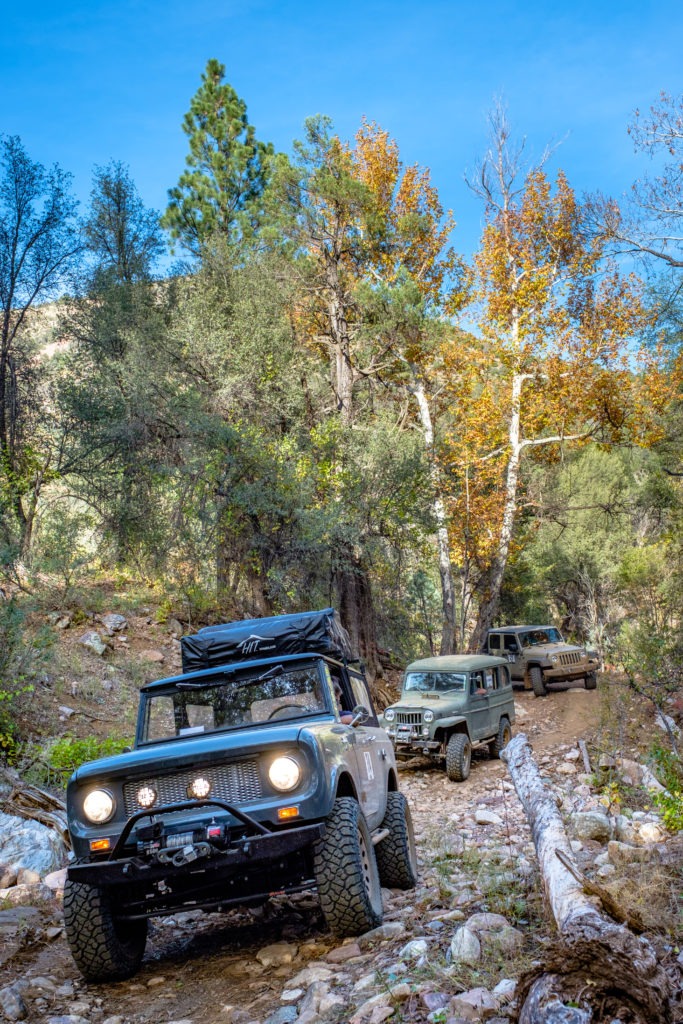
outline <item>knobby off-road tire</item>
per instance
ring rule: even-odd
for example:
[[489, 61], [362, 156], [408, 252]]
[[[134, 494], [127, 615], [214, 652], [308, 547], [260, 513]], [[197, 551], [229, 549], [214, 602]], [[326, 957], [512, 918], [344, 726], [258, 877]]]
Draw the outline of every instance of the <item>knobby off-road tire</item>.
[[63, 909], [66, 935], [75, 963], [86, 980], [93, 982], [125, 979], [133, 975], [139, 968], [143, 957], [147, 934], [147, 920], [125, 921], [117, 920], [113, 914], [111, 897], [107, 890], [82, 883], [73, 882], [67, 879], [64, 890]]
[[547, 690], [544, 682], [541, 668], [537, 666], [532, 666], [529, 670], [529, 674], [532, 687], [534, 694], [538, 697], [542, 697], [547, 695]]
[[361, 934], [381, 924], [383, 913], [380, 879], [369, 827], [356, 800], [350, 797], [340, 797], [335, 802], [332, 810], [326, 821], [325, 835], [316, 843], [314, 851], [314, 871], [322, 910], [328, 925], [333, 932], [342, 937]]
[[452, 781], [464, 781], [470, 774], [472, 750], [470, 741], [464, 733], [454, 733], [449, 738], [446, 750], [446, 771], [448, 779]]
[[586, 690], [595, 690], [597, 686], [597, 678], [594, 672], [586, 675], [585, 680], [585, 686]]
[[413, 889], [417, 882], [417, 860], [413, 827], [410, 809], [404, 794], [397, 792], [389, 792], [387, 796], [387, 805], [385, 815], [380, 828], [389, 830], [389, 835], [382, 839], [375, 848], [376, 859], [381, 883], [384, 887], [405, 890]]
[[512, 730], [509, 720], [504, 716], [500, 721], [497, 737], [489, 744], [489, 753], [491, 758], [498, 759], [501, 752], [510, 741], [512, 737]]

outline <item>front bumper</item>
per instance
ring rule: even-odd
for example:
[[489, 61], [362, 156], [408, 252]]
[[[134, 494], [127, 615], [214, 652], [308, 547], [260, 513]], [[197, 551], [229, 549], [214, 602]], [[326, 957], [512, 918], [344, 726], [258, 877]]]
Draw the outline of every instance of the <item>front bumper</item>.
[[[137, 813], [129, 818], [112, 851], [106, 858], [74, 864], [68, 867], [67, 878], [71, 881], [99, 885], [117, 885], [154, 882], [197, 872], [223, 874], [277, 860], [310, 847], [324, 832], [324, 823], [315, 823], [271, 831], [238, 808], [221, 800], [213, 799], [165, 805]], [[234, 838], [224, 837], [219, 845], [210, 841], [190, 842], [184, 847], [172, 847], [173, 855], [169, 854], [164, 840], [174, 833], [164, 830], [163, 816], [190, 809], [195, 810], [204, 806], [215, 806], [228, 812], [241, 823], [240, 835]], [[145, 818], [156, 819], [156, 837], [159, 841], [136, 853], [126, 848], [128, 840], [138, 822]]]
[[583, 664], [563, 665], [552, 665], [542, 670], [544, 679], [550, 682], [582, 678], [589, 674], [597, 671], [598, 667], [597, 663], [587, 662]]

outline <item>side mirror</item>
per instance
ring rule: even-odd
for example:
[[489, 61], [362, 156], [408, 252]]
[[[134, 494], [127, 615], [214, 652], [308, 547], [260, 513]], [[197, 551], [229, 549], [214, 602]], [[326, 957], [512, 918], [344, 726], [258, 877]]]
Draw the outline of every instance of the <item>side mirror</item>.
[[353, 718], [350, 724], [354, 726], [365, 723], [370, 718], [370, 713], [368, 709], [362, 705], [356, 705], [352, 712]]

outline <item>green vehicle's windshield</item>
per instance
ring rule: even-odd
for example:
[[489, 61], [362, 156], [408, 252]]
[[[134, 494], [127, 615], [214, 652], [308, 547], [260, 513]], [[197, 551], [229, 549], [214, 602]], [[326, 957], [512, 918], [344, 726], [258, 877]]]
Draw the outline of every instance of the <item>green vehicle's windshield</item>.
[[553, 643], [562, 643], [563, 639], [559, 629], [552, 627], [529, 631], [519, 634], [519, 639], [522, 647], [527, 647]]
[[447, 692], [451, 691], [466, 692], [466, 674], [443, 672], [411, 672], [406, 675], [403, 687], [404, 692], [414, 691], [425, 692]]
[[317, 663], [304, 667], [298, 666], [286, 669], [279, 665], [269, 672], [236, 678], [230, 675], [211, 676], [198, 680], [180, 680], [174, 690], [145, 695], [146, 709], [143, 743], [296, 718], [326, 712], [327, 708], [321, 672]]

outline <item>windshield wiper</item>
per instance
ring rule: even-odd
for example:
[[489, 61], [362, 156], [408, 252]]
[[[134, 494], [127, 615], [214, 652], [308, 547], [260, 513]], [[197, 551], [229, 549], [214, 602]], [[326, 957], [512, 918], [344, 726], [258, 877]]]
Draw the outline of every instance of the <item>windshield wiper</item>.
[[240, 680], [236, 680], [232, 677], [224, 678], [214, 678], [197, 681], [181, 681], [176, 684], [176, 689], [180, 691], [189, 691], [198, 690], [220, 686], [229, 683], [238, 688], [253, 684], [259, 683], [278, 676], [284, 673], [284, 666], [281, 664], [273, 667], [258, 677], [251, 677]]
[[188, 691], [206, 689], [224, 685], [229, 682], [234, 683], [235, 681], [232, 677], [232, 673], [226, 672], [219, 678], [213, 677], [208, 679], [193, 681], [188, 680], [179, 682], [175, 685], [178, 691]]

